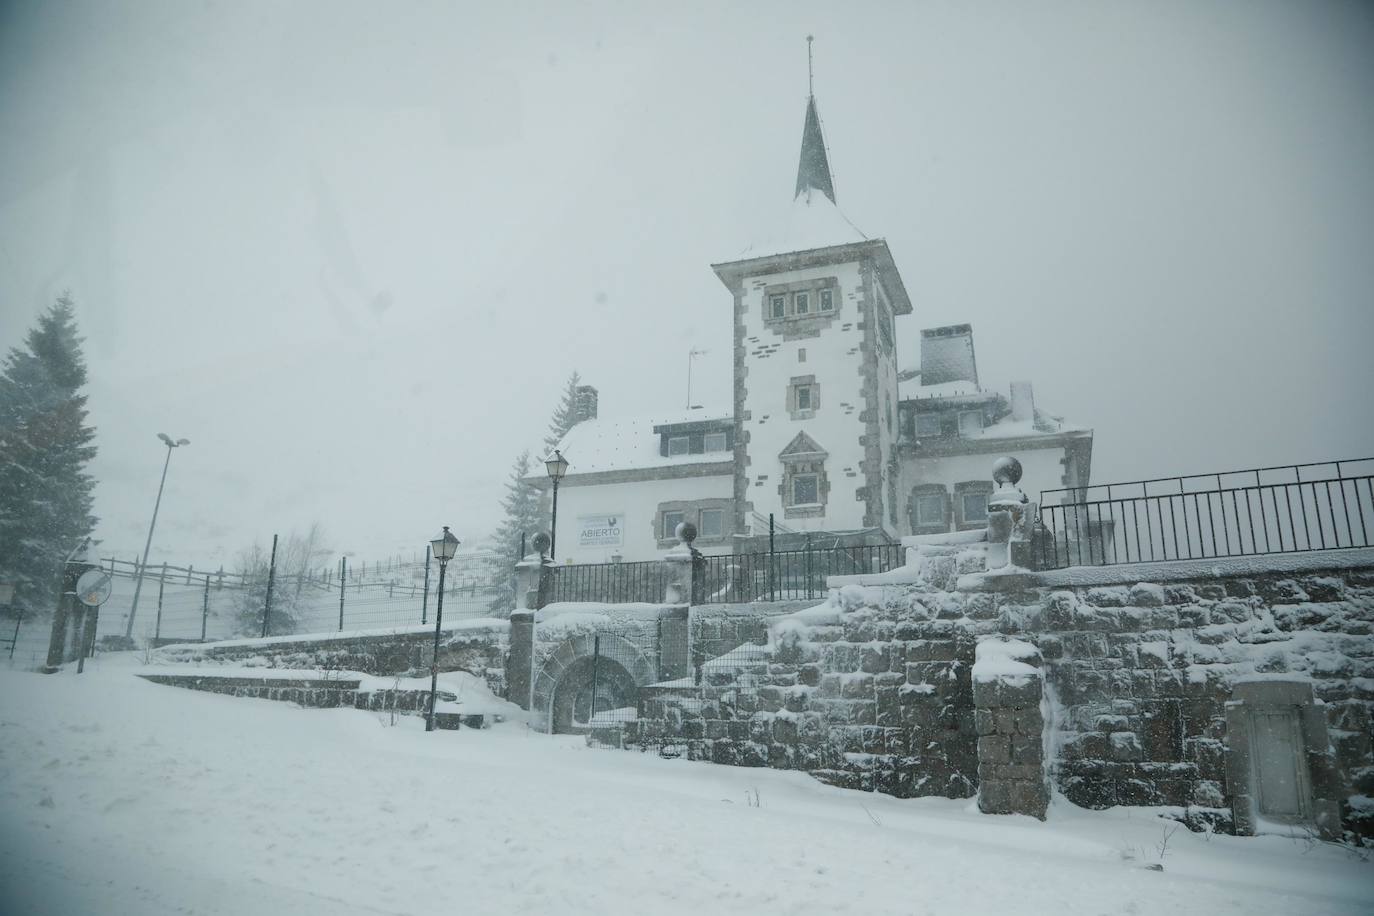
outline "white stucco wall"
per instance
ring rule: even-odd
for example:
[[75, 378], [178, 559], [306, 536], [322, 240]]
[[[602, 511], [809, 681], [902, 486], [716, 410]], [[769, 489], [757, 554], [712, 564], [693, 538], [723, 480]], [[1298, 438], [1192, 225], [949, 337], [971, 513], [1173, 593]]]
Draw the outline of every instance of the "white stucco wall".
[[[858, 261], [747, 277], [743, 281], [746, 410], [750, 418], [742, 423], [748, 435], [747, 498], [761, 517], [773, 513], [786, 528], [803, 531], [863, 528], [865, 504], [854, 496], [863, 485], [862, 464], [865, 452], [858, 442], [865, 430], [859, 416], [864, 407], [860, 369], [863, 332], [856, 327], [860, 321], [860, 273]], [[764, 322], [764, 289], [769, 286], [828, 277], [835, 277], [839, 286], [834, 321], [816, 337], [787, 341]], [[779, 490], [784, 470], [778, 457], [802, 430], [828, 453], [824, 468], [830, 487], [823, 518], [786, 518]], [[813, 375], [820, 391], [819, 408], [811, 419], [792, 420], [787, 409], [787, 394], [792, 377]], [[806, 350], [806, 362], [800, 360], [799, 351]]]
[[[992, 466], [1003, 453], [982, 453], [929, 458], [904, 459], [901, 463], [901, 481], [899, 492], [902, 531], [910, 533], [908, 502], [913, 486], [923, 484], [941, 484], [953, 495], [955, 484], [972, 481], [991, 481]], [[1060, 489], [1065, 468], [1061, 461], [1065, 454], [1064, 447], [1056, 446], [1043, 448], [1013, 448], [1005, 452], [1020, 460], [1023, 470], [1023, 476], [1019, 486], [1031, 500], [1038, 500], [1041, 489]]]
[[[658, 547], [654, 526], [659, 504], [664, 502], [706, 499], [731, 499], [733, 478], [727, 475], [620, 482], [586, 486], [569, 485], [570, 477], [559, 489], [556, 558], [558, 562], [593, 563], [610, 562], [612, 555], [619, 553], [625, 561], [659, 559], [666, 551]], [[579, 546], [580, 517], [614, 516], [622, 527], [623, 546]], [[729, 546], [701, 544], [703, 551], [709, 553], [729, 553]]]

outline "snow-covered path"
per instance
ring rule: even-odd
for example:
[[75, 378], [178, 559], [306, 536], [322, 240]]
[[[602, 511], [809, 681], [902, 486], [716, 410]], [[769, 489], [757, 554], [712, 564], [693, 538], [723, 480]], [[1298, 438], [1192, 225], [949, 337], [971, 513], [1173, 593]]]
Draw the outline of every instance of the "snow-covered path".
[[194, 914], [679, 913], [1138, 914], [1364, 914], [1374, 911], [1374, 866], [1334, 847], [1276, 838], [1203, 837], [1178, 830], [1168, 841], [1161, 872], [1146, 870], [1169, 826], [1141, 811], [1085, 812], [1057, 802], [1048, 823], [976, 815], [966, 802], [895, 799], [828, 788], [801, 774], [722, 767], [586, 748], [579, 740], [534, 735], [511, 723], [486, 731], [424, 733], [419, 718], [392, 726], [375, 715], [349, 710], [310, 710], [156, 686], [136, 678], [108, 654], [83, 676], [0, 672], [0, 911], [9, 914]]

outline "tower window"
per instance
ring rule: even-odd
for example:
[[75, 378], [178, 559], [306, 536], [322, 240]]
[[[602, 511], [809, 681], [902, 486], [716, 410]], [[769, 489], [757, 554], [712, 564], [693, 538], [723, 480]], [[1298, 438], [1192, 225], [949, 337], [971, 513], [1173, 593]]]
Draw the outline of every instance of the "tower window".
[[819, 494], [819, 480], [816, 474], [796, 474], [791, 478], [792, 490], [792, 506], [803, 506], [816, 505], [820, 503]]
[[785, 318], [785, 307], [786, 297], [781, 295], [775, 295], [770, 297], [770, 318]]
[[795, 314], [800, 315], [808, 314], [810, 310], [809, 305], [809, 292], [796, 292], [794, 300]]
[[812, 404], [812, 390], [810, 385], [800, 385], [795, 389], [796, 399], [796, 409], [799, 411], [808, 411], [813, 409]]
[[822, 312], [829, 312], [833, 311], [833, 290], [829, 289], [821, 289], [818, 294], [818, 309]]
[[798, 348], [798, 361], [802, 363], [806, 362], [806, 348]]

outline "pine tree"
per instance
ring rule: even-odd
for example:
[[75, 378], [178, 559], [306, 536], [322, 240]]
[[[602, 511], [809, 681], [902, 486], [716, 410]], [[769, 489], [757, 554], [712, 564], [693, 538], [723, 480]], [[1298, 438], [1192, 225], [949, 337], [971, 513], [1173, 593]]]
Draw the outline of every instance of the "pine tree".
[[580, 383], [580, 375], [574, 371], [566, 384], [562, 398], [550, 420], [549, 429], [543, 443], [546, 455], [552, 453], [559, 443], [580, 419], [577, 410], [577, 389]]
[[526, 552], [533, 549], [529, 542], [534, 533], [546, 527], [547, 523], [541, 511], [541, 491], [527, 480], [536, 470], [530, 453], [527, 449], [513, 463], [502, 504], [504, 519], [491, 538], [491, 548], [493, 552], [493, 578], [501, 591], [489, 606], [493, 612], [508, 613], [514, 605], [516, 596], [515, 591], [514, 564], [519, 557], [523, 539]]
[[10, 350], [0, 374], [0, 578], [16, 584], [14, 607], [40, 611], [55, 607], [64, 558], [93, 530], [97, 519], [92, 515], [94, 479], [84, 470], [95, 454], [93, 427], [87, 426], [86, 396], [78, 392], [86, 385], [87, 374], [71, 298], [64, 293], [27, 335], [24, 347]]

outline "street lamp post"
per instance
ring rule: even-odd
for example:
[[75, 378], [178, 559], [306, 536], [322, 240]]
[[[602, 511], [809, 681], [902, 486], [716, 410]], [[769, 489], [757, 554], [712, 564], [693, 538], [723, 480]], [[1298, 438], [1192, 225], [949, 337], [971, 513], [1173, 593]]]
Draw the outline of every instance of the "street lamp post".
[[135, 591], [126, 627], [126, 640], [131, 638], [143, 580], [143, 574], [146, 567], [150, 548], [171, 455], [173, 449], [191, 444], [184, 438], [173, 441], [166, 433], [157, 433], [158, 437], [168, 448], [154, 510], [145, 546], [145, 550], [136, 581]]
[[556, 553], [557, 513], [559, 481], [565, 476], [570, 463], [562, 456], [560, 451], [555, 449], [553, 455], [545, 459], [547, 473], [553, 484], [552, 513], [550, 559], [555, 559]]
[[431, 669], [431, 687], [429, 707], [425, 731], [433, 731], [435, 727], [435, 712], [437, 700], [437, 682], [445, 575], [447, 562], [452, 559], [460, 542], [450, 531], [448, 526], [444, 526], [442, 534], [431, 541], [431, 552], [433, 557], [439, 561], [440, 569], [434, 640]]

